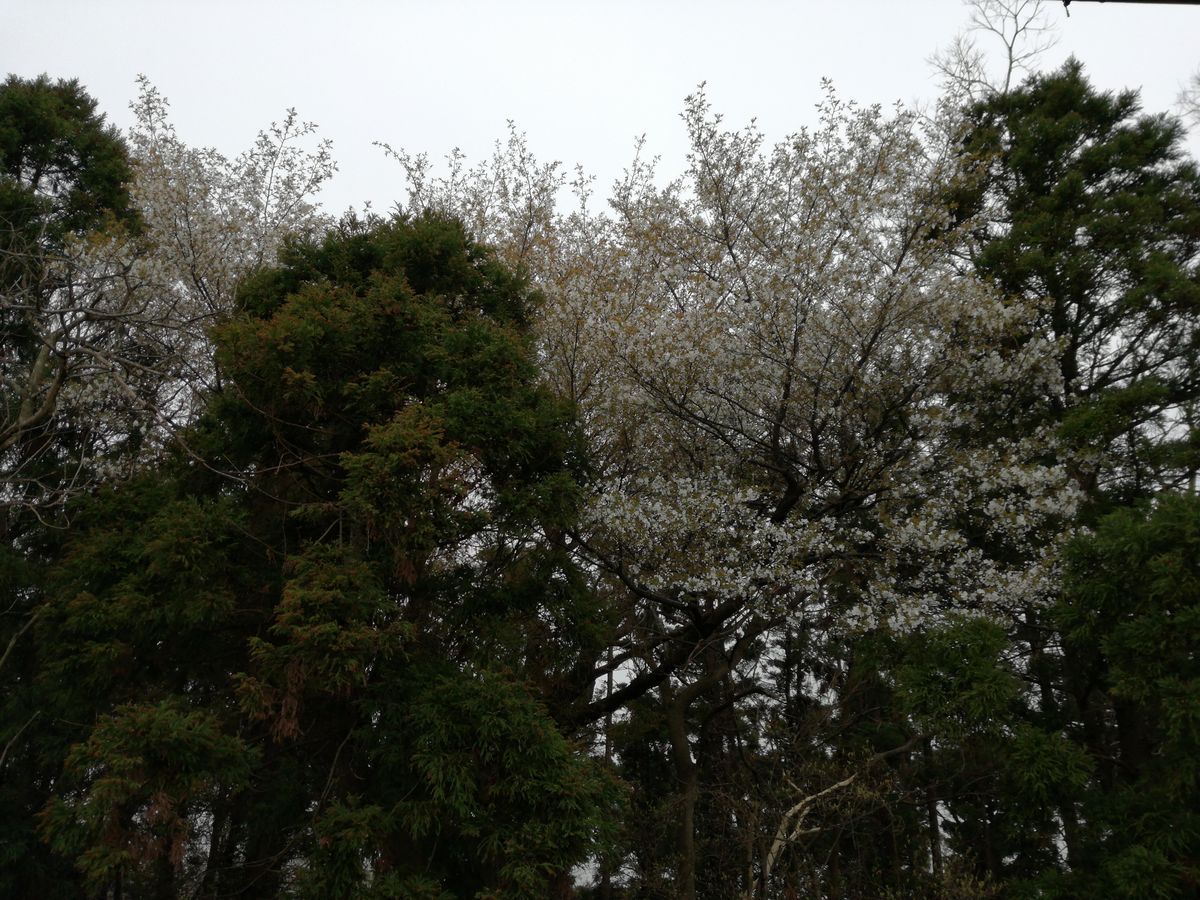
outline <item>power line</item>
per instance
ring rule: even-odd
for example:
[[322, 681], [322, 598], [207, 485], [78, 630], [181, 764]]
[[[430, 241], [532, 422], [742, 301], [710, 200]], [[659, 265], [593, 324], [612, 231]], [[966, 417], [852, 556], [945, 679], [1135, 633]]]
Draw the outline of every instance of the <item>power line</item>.
[[1200, 5], [1200, 0], [1063, 0], [1064, 7], [1068, 8], [1072, 2], [1097, 2], [1101, 3], [1110, 2], [1117, 2], [1141, 5]]
[[1127, 3], [1141, 5], [1187, 5], [1200, 6], [1200, 0], [1063, 0], [1063, 5], [1067, 12], [1068, 17], [1070, 14], [1069, 7], [1072, 2], [1097, 2], [1101, 3], [1110, 2], [1114, 2]]

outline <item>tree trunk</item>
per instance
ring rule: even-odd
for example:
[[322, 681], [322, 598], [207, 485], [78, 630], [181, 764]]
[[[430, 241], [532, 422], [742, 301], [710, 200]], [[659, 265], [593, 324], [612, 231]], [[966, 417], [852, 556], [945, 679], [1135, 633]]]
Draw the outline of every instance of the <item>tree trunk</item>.
[[932, 774], [932, 753], [930, 740], [927, 738], [923, 743], [923, 755], [926, 771], [926, 782], [925, 794], [927, 818], [929, 834], [930, 858], [931, 872], [935, 880], [940, 882], [943, 870], [942, 847], [941, 843], [939, 818], [937, 810], [937, 801], [932, 786], [929, 782]]
[[695, 837], [695, 810], [699, 792], [699, 785], [697, 767], [692, 757], [687, 734], [686, 715], [692, 693], [686, 690], [677, 695], [664, 683], [662, 691], [666, 707], [668, 729], [671, 743], [671, 755], [678, 781], [679, 818], [676, 839], [677, 871], [676, 900], [694, 900], [696, 860]]

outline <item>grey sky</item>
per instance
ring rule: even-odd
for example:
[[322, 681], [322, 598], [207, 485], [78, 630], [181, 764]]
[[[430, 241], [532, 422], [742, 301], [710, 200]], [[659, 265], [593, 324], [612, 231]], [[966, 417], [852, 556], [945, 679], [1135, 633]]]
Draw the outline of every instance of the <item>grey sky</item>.
[[[678, 170], [685, 147], [678, 115], [684, 97], [704, 80], [714, 109], [736, 126], [754, 116], [771, 139], [812, 122], [822, 77], [830, 77], [842, 96], [864, 102], [910, 101], [935, 97], [936, 87], [927, 58], [965, 25], [967, 12], [958, 0], [747, 0], [737, 5], [707, 0], [572, 2], [449, 0], [444, 2], [269, 0], [0, 0], [4, 69], [25, 76], [79, 77], [113, 122], [127, 126], [137, 73], [145, 73], [169, 100], [181, 138], [234, 154], [250, 144], [256, 132], [292, 106], [332, 141], [340, 169], [323, 200], [334, 211], [369, 200], [384, 210], [403, 195], [399, 167], [370, 144], [374, 139], [439, 156], [455, 146], [479, 159], [513, 118], [540, 159], [559, 159], [597, 175], [601, 193], [630, 159], [635, 136], [646, 133], [648, 151], [662, 155], [666, 174]], [[1147, 110], [1170, 108], [1183, 82], [1200, 64], [1200, 7], [1075, 3], [1068, 19], [1057, 1], [1046, 9], [1059, 31], [1059, 43], [1045, 58], [1051, 65], [1074, 53], [1101, 88], [1141, 87]]]

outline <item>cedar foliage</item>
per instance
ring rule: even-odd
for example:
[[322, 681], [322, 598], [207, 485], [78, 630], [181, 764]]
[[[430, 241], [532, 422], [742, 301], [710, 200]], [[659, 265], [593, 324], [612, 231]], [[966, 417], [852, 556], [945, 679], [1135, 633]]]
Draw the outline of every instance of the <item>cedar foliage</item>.
[[[29, 680], [19, 679], [13, 701], [54, 723], [37, 766], [63, 772], [36, 826], [58, 860], [71, 860], [84, 893], [155, 897], [297, 894], [308, 896], [544, 896], [591, 847], [616, 796], [611, 782], [557, 730], [538, 691], [562, 678], [578, 649], [563, 623], [582, 616], [570, 561], [550, 537], [572, 514], [578, 458], [567, 409], [538, 386], [527, 330], [535, 295], [451, 222], [427, 218], [346, 225], [321, 243], [293, 245], [280, 265], [244, 286], [240, 311], [215, 333], [223, 384], [178, 454], [139, 479], [81, 502], [69, 533], [51, 536], [43, 552], [54, 559], [34, 637]], [[18, 868], [12, 891], [35, 891], [30, 871]]]

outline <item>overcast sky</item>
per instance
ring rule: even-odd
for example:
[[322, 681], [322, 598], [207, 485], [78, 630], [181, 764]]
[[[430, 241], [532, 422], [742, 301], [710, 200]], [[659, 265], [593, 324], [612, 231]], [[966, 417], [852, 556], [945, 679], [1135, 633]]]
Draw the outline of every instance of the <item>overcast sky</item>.
[[[812, 122], [823, 76], [830, 78], [843, 96], [863, 102], [909, 102], [936, 97], [936, 83], [926, 59], [965, 26], [968, 12], [959, 0], [684, 0], [577, 2], [566, 0], [343, 0], [338, 4], [313, 0], [0, 0], [3, 69], [24, 76], [78, 77], [117, 126], [128, 126], [137, 73], [145, 73], [171, 102], [173, 119], [183, 140], [234, 155], [290, 106], [332, 140], [340, 170], [322, 199], [334, 212], [369, 200], [383, 210], [404, 195], [398, 166], [371, 145], [376, 140], [439, 157], [456, 145], [477, 160], [514, 119], [539, 158], [582, 164], [606, 188], [630, 159], [635, 136], [646, 134], [649, 152], [663, 155], [663, 172], [678, 172], [685, 148], [679, 114], [683, 99], [703, 80], [715, 110], [736, 126], [755, 116], [770, 139]], [[1044, 59], [1049, 66], [1075, 54], [1102, 88], [1140, 87], [1147, 110], [1169, 109], [1184, 82], [1200, 65], [1200, 6], [1075, 2], [1068, 19], [1060, 2], [1047, 3], [1048, 19], [1057, 25], [1059, 43]]]

